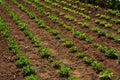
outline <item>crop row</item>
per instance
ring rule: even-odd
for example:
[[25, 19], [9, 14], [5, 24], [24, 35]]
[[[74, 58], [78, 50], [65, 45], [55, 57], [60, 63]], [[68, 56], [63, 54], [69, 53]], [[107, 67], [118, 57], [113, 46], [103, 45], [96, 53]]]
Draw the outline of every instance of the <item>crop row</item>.
[[[47, 25], [45, 25], [45, 23], [43, 21], [39, 20], [37, 23], [39, 22], [39, 24], [42, 28], [45, 28], [46, 30], [50, 31], [50, 27], [47, 26]], [[54, 30], [53, 32], [54, 32], [54, 34], [52, 33], [56, 38], [61, 40], [62, 39], [63, 40], [63, 38], [61, 37], [60, 34], [58, 34], [58, 31]], [[87, 63], [87, 64], [91, 64], [91, 59], [87, 57], [84, 57], [85, 63]], [[72, 50], [72, 52], [76, 52], [77, 51], [75, 46], [70, 46], [69, 48], [70, 48], [70, 52]], [[33, 18], [33, 19], [36, 19], [36, 17]], [[64, 44], [66, 41], [63, 41]], [[23, 10], [23, 11], [27, 11], [27, 10]], [[30, 4], [30, 2], [27, 3]], [[95, 62], [92, 60], [92, 62]], [[102, 72], [101, 72], [101, 75], [102, 75]], [[105, 70], [104, 72], [106, 72]], [[87, 62], [87, 61], [89, 61]], [[24, 9], [25, 9], [25, 8]], [[35, 15], [35, 14], [34, 15]], [[41, 25], [42, 25], [42, 26]], [[59, 37], [58, 36], [59, 36]], [[65, 40], [65, 39], [64, 39]], [[90, 61], [90, 62], [89, 62]], [[111, 73], [110, 74], [111, 74]]]
[[[64, 27], [63, 28], [69, 31], [77, 38], [81, 40], [84, 40], [88, 42], [91, 43], [92, 39], [87, 36], [85, 33], [82, 33], [73, 29], [72, 27], [65, 24], [65, 23], [59, 20], [59, 18], [56, 17], [56, 16], [54, 16], [49, 13], [49, 15], [48, 15], [48, 12], [44, 12], [44, 9], [38, 7], [34, 5], [32, 5], [33, 7], [40, 11], [38, 11], [48, 16], [48, 18], [50, 18], [54, 23], [57, 23]], [[107, 34], [105, 33], [106, 32], [98, 28], [98, 27], [95, 27], [92, 29], [94, 32], [98, 32], [99, 35], [102, 36], [106, 35], [107, 38], [112, 39], [114, 37], [111, 34]], [[118, 56], [117, 51], [115, 49], [112, 49], [112, 50], [114, 50], [113, 53], [109, 53], [109, 55], [106, 56], [109, 57], [110, 55], [115, 55]], [[106, 53], [108, 50], [106, 50]], [[119, 57], [116, 57], [116, 59]], [[49, 8], [50, 10], [51, 8]], [[61, 24], [61, 23], [63, 23]], [[97, 30], [95, 31], [95, 30]], [[43, 6], [43, 5], [42, 5]], [[42, 11], [42, 12], [41, 11]], [[111, 49], [110, 49], [111, 50]], [[114, 51], [115, 51], [115, 52]], [[118, 59], [119, 60], [119, 59]]]
[[[110, 20], [110, 16], [104, 15], [97, 13], [96, 13], [95, 17], [100, 17], [98, 18], [103, 19]], [[116, 26], [113, 26], [113, 25], [109, 23], [105, 23], [106, 27], [110, 25], [111, 29], [112, 27], [114, 31], [115, 30], [119, 33], [120, 32], [120, 28]], [[67, 11], [72, 12], [74, 14], [76, 14], [76, 10], [71, 9], [64, 6], [63, 9]], [[120, 23], [120, 19], [111, 19], [111, 21], [116, 22], [114, 23], [119, 24]], [[71, 4], [70, 8], [71, 7], [76, 8], [83, 12], [85, 11], [85, 8], [83, 8], [79, 9], [77, 6], [75, 7]], [[65, 1], [60, 1], [62, 2], [56, 1], [63, 4], [68, 5]], [[57, 3], [50, 3], [53, 4], [55, 6], [54, 4], [56, 4], [62, 7], [61, 8], [63, 7]], [[101, 19], [100, 21], [102, 22]], [[57, 5], [56, 7], [58, 7]], [[89, 12], [89, 11], [88, 10], [88, 12]], [[79, 12], [78, 11], [78, 13], [79, 13]]]

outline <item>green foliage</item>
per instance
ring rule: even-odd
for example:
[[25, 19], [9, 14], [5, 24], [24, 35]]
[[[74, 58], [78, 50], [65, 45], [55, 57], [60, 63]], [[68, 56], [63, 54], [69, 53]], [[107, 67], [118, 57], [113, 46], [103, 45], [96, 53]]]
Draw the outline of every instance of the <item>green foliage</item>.
[[101, 36], [105, 36], [106, 35], [106, 31], [101, 29], [99, 30], [98, 31], [98, 35]]
[[57, 35], [59, 34], [57, 30], [55, 29], [50, 29], [50, 33], [51, 33], [56, 36]]
[[86, 55], [82, 52], [77, 52], [76, 55], [78, 58], [84, 58], [85, 56]]
[[106, 23], [105, 26], [107, 28], [111, 28], [112, 26], [112, 24]]
[[19, 25], [17, 26], [21, 29], [19, 30], [24, 30], [26, 28], [26, 24], [21, 22], [17, 24]]
[[108, 51], [107, 49], [105, 53], [107, 57], [112, 58], [116, 58], [117, 56], [117, 51], [113, 49], [108, 49]]
[[106, 37], [109, 39], [114, 39], [115, 38], [115, 34], [106, 34]]
[[66, 66], [62, 66], [56, 71], [62, 76], [69, 76], [69, 75], [71, 71], [72, 70], [68, 67]]
[[84, 57], [84, 60], [85, 64], [90, 65], [91, 65], [92, 61], [93, 62], [92, 58], [86, 57]]
[[56, 68], [60, 68], [61, 62], [59, 61], [55, 61], [53, 64], [54, 67]]
[[27, 76], [26, 75], [25, 80], [39, 80], [38, 77], [33, 74]]
[[113, 73], [106, 70], [105, 70], [101, 72], [100, 71], [99, 77], [100, 79], [105, 80], [111, 80], [113, 76]]
[[68, 48], [73, 46], [73, 43], [70, 41], [66, 40], [66, 41], [62, 43], [67, 47], [68, 47]]
[[50, 15], [47, 17], [49, 18], [54, 22], [58, 22], [58, 18], [54, 16]]
[[83, 27], [88, 28], [89, 24], [85, 22], [83, 23], [82, 24]]
[[99, 30], [99, 28], [97, 27], [93, 27], [92, 30], [94, 32], [98, 32]]
[[74, 53], [77, 52], [77, 47], [76, 46], [72, 46], [70, 49], [70, 52]]
[[98, 71], [98, 72], [103, 70], [104, 69], [102, 63], [97, 61], [93, 61], [92, 64], [92, 68], [97, 71]]
[[98, 46], [98, 50], [104, 53], [105, 51], [106, 53], [107, 47], [106, 46], [100, 45]]
[[48, 58], [50, 55], [50, 50], [46, 48], [39, 48], [39, 51], [41, 55], [43, 58], [46, 57]]
[[35, 73], [35, 68], [30, 65], [26, 65], [28, 66], [24, 66], [22, 69], [22, 73], [24, 74], [24, 76], [30, 75]]
[[23, 56], [20, 56], [18, 60], [16, 60], [16, 65], [20, 67], [26, 66], [30, 64], [30, 61]]

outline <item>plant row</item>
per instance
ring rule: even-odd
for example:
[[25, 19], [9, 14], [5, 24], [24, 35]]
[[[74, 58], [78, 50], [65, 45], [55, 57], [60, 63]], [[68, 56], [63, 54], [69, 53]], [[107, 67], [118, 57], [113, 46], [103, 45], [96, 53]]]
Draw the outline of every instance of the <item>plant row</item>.
[[[82, 55], [83, 58], [84, 58], [84, 62], [89, 65], [90, 64], [91, 65], [92, 64], [94, 66], [95, 64], [97, 64], [97, 63], [101, 65], [99, 62], [94, 61], [90, 58], [85, 56], [84, 53], [81, 52], [79, 52], [79, 54], [78, 53], [77, 47], [74, 46], [74, 45], [71, 45], [71, 43], [70, 43], [70, 46], [65, 46], [68, 47], [72, 53], [77, 53], [78, 55]], [[56, 33], [54, 34], [52, 33], [58, 39], [65, 45], [66, 42], [68, 41], [66, 41], [67, 39], [61, 37], [60, 34]], [[102, 72], [100, 72], [100, 77], [102, 78], [101, 76], [104, 75], [104, 73], [108, 73], [108, 75], [107, 75], [108, 76], [108, 75], [112, 75], [113, 76], [113, 73], [110, 72], [106, 70], [103, 70]], [[45, 23], [43, 21], [41, 23], [38, 23], [41, 27], [44, 28], [49, 31], [48, 26], [47, 25], [45, 25]], [[42, 24], [44, 24], [43, 26]], [[58, 32], [57, 30], [56, 32]], [[30, 3], [30, 2], [29, 2]], [[42, 25], [42, 26], [41, 25]], [[99, 71], [99, 70], [98, 70]], [[105, 77], [104, 78], [105, 78]]]
[[[69, 31], [77, 38], [81, 40], [84, 40], [90, 43], [91, 43], [92, 39], [88, 37], [87, 36], [85, 33], [82, 33], [78, 31], [75, 31], [72, 27], [67, 25], [63, 22], [58, 19], [58, 18], [54, 16], [49, 13], [49, 15], [45, 13], [48, 13], [43, 11], [45, 10], [43, 10], [43, 9], [38, 7], [34, 5], [33, 7], [39, 11], [40, 13], [42, 9], [42, 13], [48, 16], [48, 18], [54, 22], [54, 23], [58, 23], [61, 27], [62, 25], [64, 29]], [[98, 28], [98, 30], [97, 31], [100, 36], [103, 36], [103, 33], [104, 31]], [[111, 35], [112, 34], [106, 34], [109, 39], [110, 39]], [[94, 27], [93, 30], [94, 32]], [[62, 23], [62, 24], [61, 25], [61, 23]], [[96, 28], [96, 27], [95, 26], [95, 28]]]
[[90, 16], [84, 14], [84, 13], [73, 10], [69, 8], [65, 7], [62, 6], [57, 3], [51, 1], [45, 0], [45, 2], [46, 2], [59, 8], [61, 8], [69, 12], [71, 12], [75, 14], [78, 14], [79, 15], [85, 19], [89, 20], [90, 18]]
[[[51, 62], [53, 62], [53, 66], [57, 69], [57, 71], [60, 75], [61, 76], [66, 78], [66, 80], [68, 80], [74, 78], [76, 80], [78, 80], [70, 75], [70, 74], [72, 70], [68, 67], [61, 64], [62, 62], [59, 61], [52, 58], [51, 51], [47, 48], [42, 47], [42, 45], [38, 45], [35, 47], [38, 47], [40, 54], [42, 57], [42, 58], [46, 58]], [[40, 27], [46, 28], [45, 29], [50, 31], [50, 33], [54, 34], [52, 35], [56, 35], [59, 33], [57, 31], [53, 29], [46, 25], [43, 21], [36, 17], [36, 15], [30, 12], [21, 4], [20, 4], [16, 1], [12, 0], [13, 2], [14, 3], [23, 11], [32, 19], [34, 19], [34, 21], [40, 25]], [[38, 38], [35, 37], [35, 39], [33, 35], [30, 31], [27, 33], [29, 35], [27, 37], [33, 41], [33, 40], [37, 41], [37, 44], [40, 44], [40, 42], [38, 42]], [[31, 15], [28, 14], [31, 13]], [[24, 28], [23, 32], [25, 30]], [[26, 0], [25, 1], [26, 3]]]

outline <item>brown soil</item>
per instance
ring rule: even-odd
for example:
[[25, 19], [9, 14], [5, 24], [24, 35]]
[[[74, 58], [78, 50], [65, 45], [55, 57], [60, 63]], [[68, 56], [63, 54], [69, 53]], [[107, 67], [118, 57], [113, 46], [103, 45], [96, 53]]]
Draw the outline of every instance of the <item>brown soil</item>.
[[[75, 55], [75, 54], [70, 53], [68, 48], [67, 48], [52, 35], [47, 31], [41, 28], [40, 29], [38, 24], [33, 21], [35, 20], [30, 19], [29, 16], [18, 8], [15, 4], [8, 0], [4, 0], [11, 9], [12, 11], [16, 12], [17, 15], [19, 15], [20, 19], [21, 20], [26, 23], [28, 28], [41, 42], [43, 46], [50, 49], [52, 57], [56, 60], [60, 60], [62, 63], [62, 65], [65, 65], [71, 68], [72, 70], [71, 76], [72, 75], [80, 80], [99, 80], [98, 75], [92, 68], [92, 67], [85, 65], [83, 59], [78, 59]], [[10, 31], [11, 37], [14, 38], [14, 39], [19, 46], [25, 56], [31, 60], [31, 64], [36, 68], [36, 75], [42, 80], [65, 80], [61, 77], [60, 77], [55, 68], [53, 68], [53, 65], [46, 59], [41, 58], [40, 54], [38, 52], [38, 48], [34, 47], [30, 40], [25, 36], [23, 32], [18, 29], [18, 27], [12, 20], [9, 16], [8, 14], [3, 7], [0, 6], [0, 10], [2, 10], [2, 12], [0, 14], [1, 16], [4, 20], [6, 24], [7, 24]], [[64, 30], [65, 29], [61, 26], [58, 26], [58, 24], [54, 23], [45, 15], [40, 13], [32, 7], [29, 5], [25, 4], [22, 0], [18, 0], [18, 2], [19, 2], [25, 6], [28, 10], [36, 14], [40, 19], [44, 20], [46, 24], [53, 28], [58, 30], [62, 36], [66, 38], [74, 43], [74, 45], [78, 47], [78, 50], [83, 52], [88, 56], [89, 56], [95, 60], [101, 61], [107, 70], [109, 70], [115, 73], [114, 78], [119, 77], [120, 77], [119, 73], [120, 71], [120, 66], [115, 60], [109, 59], [102, 53], [95, 48], [94, 48], [92, 43], [90, 44], [87, 43], [87, 42], [80, 40], [76, 38], [68, 31]], [[92, 21], [86, 20], [85, 20], [78, 15], [74, 15], [71, 13], [65, 11], [56, 7], [52, 6], [49, 4], [47, 4], [47, 5], [52, 7], [60, 12], [65, 12], [65, 13], [75, 17], [77, 20], [82, 21], [88, 22], [90, 25], [88, 29], [84, 28], [80, 28], [82, 27], [78, 25], [73, 22], [69, 21], [58, 15], [58, 13], [54, 12], [52, 12], [46, 9], [45, 11], [50, 12], [54, 15], [58, 17], [59, 17], [60, 20], [65, 22], [68, 25], [72, 26], [74, 29], [87, 34], [95, 40], [93, 41], [99, 42], [97, 43], [103, 44], [109, 47], [110, 48], [115, 48], [118, 52], [120, 55], [120, 47], [119, 49], [120, 44], [116, 43], [112, 40], [110, 40], [105, 37], [100, 37], [98, 40], [98, 36], [97, 34], [92, 32], [90, 29], [95, 26], [94, 22], [93, 21], [95, 18], [94, 16], [92, 20]], [[16, 71], [19, 71], [19, 73], [15, 74], [16, 68], [16, 67], [13, 69], [12, 67], [12, 71], [14, 71], [15, 76], [21, 75], [16, 79], [16, 77], [13, 79], [14, 76], [13, 76], [13, 72], [9, 71], [12, 73], [6, 72], [7, 73], [3, 72], [5, 75], [2, 76], [4, 77], [8, 76], [10, 77], [4, 79], [2, 80], [6, 80], [9, 78], [9, 80], [19, 80], [23, 80], [22, 74], [19, 69]], [[5, 57], [11, 60], [13, 59], [12, 64], [12, 65], [16, 66], [15, 65], [14, 62], [15, 58], [12, 54], [12, 57], [7, 56]], [[107, 29], [109, 32], [114, 33], [118, 35], [115, 31]], [[4, 60], [3, 53], [0, 57], [2, 57]], [[5, 51], [9, 50], [5, 48], [5, 49], [3, 51], [7, 52]], [[0, 46], [0, 51], [2, 51], [1, 49], [3, 48], [1, 47]], [[11, 61], [8, 63], [7, 61], [7, 64], [8, 66]], [[5, 47], [8, 45], [6, 43]], [[9, 76], [11, 74], [13, 77]], [[42, 0], [40, 1], [44, 3]], [[5, 65], [6, 64], [2, 65], [5, 66]], [[6, 40], [1, 40], [4, 41]], [[2, 69], [1, 67], [0, 70]]]
[[15, 60], [16, 58], [14, 54], [12, 53], [11, 52], [8, 47], [7, 43], [5, 39], [0, 32], [0, 80], [24, 80], [24, 78], [22, 74], [21, 69], [17, 68], [15, 64]]

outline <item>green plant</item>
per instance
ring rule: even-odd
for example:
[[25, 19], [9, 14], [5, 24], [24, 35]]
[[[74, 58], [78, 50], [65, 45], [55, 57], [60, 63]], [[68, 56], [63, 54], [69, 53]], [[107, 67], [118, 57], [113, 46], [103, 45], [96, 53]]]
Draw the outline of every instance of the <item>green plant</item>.
[[66, 40], [66, 41], [62, 43], [67, 47], [68, 47], [68, 48], [73, 46], [73, 43], [70, 41]]
[[106, 22], [104, 21], [100, 21], [99, 25], [104, 26], [105, 26]]
[[88, 43], [91, 43], [93, 39], [88, 37], [85, 39]]
[[93, 27], [92, 30], [94, 32], [98, 32], [99, 30], [99, 28], [97, 27]]
[[98, 13], [94, 16], [99, 17], [100, 17], [100, 14]]
[[108, 23], [106, 24], [105, 25], [106, 28], [111, 28], [112, 26], [113, 25]]
[[98, 19], [96, 19], [95, 22], [96, 24], [100, 24], [98, 23], [102, 22]]
[[107, 31], [99, 29], [98, 31], [98, 35], [101, 36], [105, 36], [106, 32]]
[[116, 24], [120, 24], [120, 19], [112, 19], [112, 22], [113, 20]]
[[86, 57], [84, 57], [84, 60], [85, 64], [91, 65], [92, 61], [93, 62], [92, 58]]
[[77, 47], [76, 46], [72, 46], [70, 49], [70, 52], [75, 53], [73, 52], [77, 52]]
[[22, 69], [22, 73], [24, 74], [24, 76], [30, 75], [35, 73], [35, 68], [30, 65], [26, 65], [28, 66], [24, 66]]
[[25, 80], [39, 80], [38, 77], [33, 74], [27, 76], [26, 75]]
[[89, 24], [84, 22], [83, 24], [82, 22], [82, 26], [86, 28], [88, 28]]
[[105, 70], [101, 72], [100, 71], [99, 77], [100, 79], [105, 80], [111, 80], [113, 76], [113, 73], [106, 70]]
[[53, 66], [56, 68], [60, 68], [61, 62], [59, 61], [54, 61]]
[[80, 34], [76, 37], [82, 40], [84, 40], [88, 37], [87, 36], [84, 32], [83, 34]]
[[41, 45], [41, 44], [39, 40], [34, 36], [33, 36], [31, 40], [33, 41], [31, 42], [35, 45], [33, 46], [40, 47]]
[[104, 53], [105, 51], [106, 53], [107, 47], [106, 46], [100, 45], [98, 46], [98, 50]]
[[106, 34], [106, 37], [109, 39], [114, 39], [115, 38], [115, 34]]
[[78, 79], [72, 76], [70, 76], [65, 79], [66, 80], [78, 80]]
[[50, 33], [51, 33], [56, 36], [57, 35], [59, 34], [57, 30], [55, 29], [50, 29]]
[[106, 56], [112, 58], [116, 58], [117, 56], [117, 51], [113, 49], [109, 49], [105, 51]]
[[78, 58], [82, 58], [86, 56], [85, 55], [83, 52], [77, 52], [76, 55]]
[[17, 64], [20, 68], [21, 67], [25, 66], [30, 65], [30, 61], [23, 56], [20, 56], [18, 60], [16, 60], [15, 64], [16, 62], [16, 66]]
[[100, 71], [102, 71], [104, 69], [102, 63], [97, 61], [93, 61], [92, 64], [91, 64], [93, 69], [99, 72]]
[[17, 24], [19, 25], [17, 26], [21, 29], [19, 30], [24, 30], [26, 28], [26, 24], [21, 22]]
[[50, 55], [50, 50], [46, 48], [41, 48], [43, 47], [39, 48], [39, 51], [42, 57], [44, 58], [45, 57], [49, 57]]
[[62, 66], [56, 71], [62, 76], [69, 76], [69, 75], [71, 71], [71, 69], [66, 66]]

